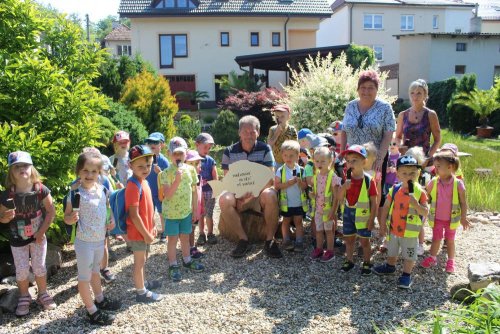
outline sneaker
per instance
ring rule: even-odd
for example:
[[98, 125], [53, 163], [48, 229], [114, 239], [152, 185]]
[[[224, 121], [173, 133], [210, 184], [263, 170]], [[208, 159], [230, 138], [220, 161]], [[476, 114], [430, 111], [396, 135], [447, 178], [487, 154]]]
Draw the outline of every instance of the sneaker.
[[141, 295], [137, 294], [136, 295], [136, 301], [142, 303], [152, 303], [157, 302], [163, 299], [165, 296], [161, 294], [158, 294], [148, 290], [145, 291], [147, 292]]
[[412, 281], [411, 276], [400, 276], [398, 280], [398, 286], [399, 288], [408, 289], [411, 287], [412, 283]]
[[207, 235], [207, 243], [211, 245], [217, 244], [218, 241], [216, 236], [212, 233]]
[[373, 268], [372, 269], [373, 272], [378, 275], [389, 275], [394, 274], [396, 270], [395, 266], [390, 266], [386, 263], [382, 264], [384, 265], [380, 265]]
[[372, 265], [371, 263], [363, 262], [362, 266], [361, 267], [361, 275], [364, 276], [368, 276], [372, 275]]
[[102, 311], [98, 309], [95, 313], [91, 314], [88, 314], [89, 318], [91, 324], [98, 325], [106, 326], [107, 325], [111, 325], [115, 319], [114, 315], [104, 311]]
[[424, 248], [422, 244], [418, 244], [417, 247], [417, 255], [419, 256], [423, 256], [424, 252]]
[[110, 268], [105, 268], [100, 270], [100, 274], [101, 278], [105, 280], [106, 283], [110, 283], [116, 280], [116, 276], [108, 269]]
[[314, 249], [311, 254], [310, 257], [311, 260], [318, 260], [322, 257], [323, 253], [323, 249], [318, 248], [314, 248]]
[[335, 238], [334, 242], [334, 246], [335, 248], [339, 248], [343, 246], [343, 242], [341, 238], [337, 237], [338, 238]]
[[266, 241], [265, 245], [264, 246], [264, 250], [267, 256], [271, 258], [281, 258], [284, 256], [279, 248], [277, 243], [274, 240], [270, 242], [270, 244]]
[[282, 248], [287, 251], [294, 251], [294, 245], [292, 241], [290, 240], [285, 240], [282, 244]]
[[198, 237], [196, 242], [197, 246], [201, 246], [205, 244], [207, 242], [207, 238], [206, 238], [205, 234], [200, 234], [199, 237]]
[[429, 256], [421, 262], [421, 267], [425, 268], [429, 268], [437, 265], [437, 260], [433, 258], [431, 257], [433, 256]]
[[305, 250], [304, 243], [302, 242], [296, 242], [294, 246], [294, 252], [301, 253], [303, 253]]
[[190, 252], [190, 256], [194, 259], [199, 259], [203, 257], [204, 255], [203, 253], [198, 250], [196, 246], [192, 247], [191, 246]]
[[98, 309], [110, 311], [115, 311], [121, 308], [122, 304], [119, 300], [109, 299], [111, 298], [104, 297], [104, 298], [100, 303], [96, 301], [94, 301], [95, 304]]
[[57, 306], [52, 297], [46, 292], [44, 292], [44, 293], [38, 296], [37, 303], [43, 306], [44, 310], [52, 310], [56, 308]]
[[191, 260], [191, 261], [187, 263], [183, 262], [183, 267], [187, 268], [194, 272], [200, 272], [204, 270], [205, 268], [202, 264], [197, 261]]
[[347, 272], [354, 268], [354, 266], [355, 266], [353, 262], [351, 262], [346, 259], [343, 264], [341, 268], [341, 269], [343, 272]]
[[145, 289], [150, 290], [154, 290], [160, 288], [161, 288], [162, 284], [163, 283], [159, 280], [153, 280], [151, 281], [146, 281], [145, 284]]
[[27, 295], [25, 296], [21, 296], [19, 297], [17, 307], [15, 312], [16, 316], [21, 317], [26, 315], [29, 314], [29, 308], [32, 301], [31, 295]]
[[320, 260], [321, 263], [327, 263], [332, 261], [333, 259], [334, 261], [334, 252], [330, 250], [326, 250], [321, 257]]
[[447, 273], [451, 274], [454, 273], [455, 269], [454, 260], [452, 259], [448, 259], [446, 265], [445, 269]]
[[177, 265], [173, 265], [169, 267], [169, 271], [168, 271], [170, 279], [172, 279], [173, 282], [178, 282], [182, 280], [182, 275], [180, 271], [180, 267]]
[[236, 247], [231, 253], [230, 255], [234, 258], [239, 258], [244, 257], [247, 252], [251, 250], [252, 247], [251, 246], [247, 240], [245, 240], [241, 239], [238, 243]]

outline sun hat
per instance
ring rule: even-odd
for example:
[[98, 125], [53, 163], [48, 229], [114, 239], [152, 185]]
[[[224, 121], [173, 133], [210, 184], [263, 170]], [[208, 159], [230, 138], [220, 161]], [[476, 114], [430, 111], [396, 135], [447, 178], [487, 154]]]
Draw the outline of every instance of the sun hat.
[[186, 162], [196, 161], [203, 160], [203, 159], [196, 150], [188, 150], [186, 154]]
[[129, 156], [130, 162], [132, 162], [140, 158], [148, 156], [153, 156], [154, 154], [148, 146], [144, 145], [134, 145], [129, 151]]
[[33, 165], [32, 159], [29, 153], [28, 153], [24, 151], [14, 151], [16, 152], [11, 152], [8, 156], [8, 167], [18, 164], [22, 163], [26, 164]]
[[183, 138], [179, 137], [174, 137], [170, 140], [169, 144], [169, 148], [168, 148], [171, 153], [179, 152], [183, 152], [186, 153], [188, 149], [187, 143], [186, 142]]
[[341, 154], [345, 157], [345, 155], [351, 153], [355, 153], [362, 156], [362, 157], [366, 159], [367, 157], [367, 152], [365, 148], [363, 146], [359, 145], [350, 145], [348, 149], [344, 150]]
[[214, 144], [214, 140], [212, 136], [210, 134], [206, 133], [201, 133], [195, 138], [195, 142], [197, 143], [204, 144]]
[[451, 151], [451, 152], [454, 156], [458, 156], [459, 153], [458, 148], [455, 144], [451, 143], [446, 143], [440, 148], [439, 152], [440, 151], [446, 150]]
[[112, 142], [114, 143], [124, 141], [130, 141], [130, 137], [128, 132], [120, 130], [113, 136], [113, 138]]

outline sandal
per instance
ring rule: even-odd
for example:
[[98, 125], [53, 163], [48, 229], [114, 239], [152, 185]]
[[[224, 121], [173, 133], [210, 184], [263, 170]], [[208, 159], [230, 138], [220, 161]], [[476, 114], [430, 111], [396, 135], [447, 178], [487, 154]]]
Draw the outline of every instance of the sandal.
[[18, 300], [18, 304], [15, 312], [16, 316], [21, 317], [26, 315], [29, 314], [29, 308], [32, 301], [32, 299], [30, 295], [25, 295], [27, 296], [20, 296]]
[[46, 292], [44, 292], [38, 296], [37, 303], [43, 306], [44, 310], [52, 310], [56, 308], [57, 306], [52, 297]]

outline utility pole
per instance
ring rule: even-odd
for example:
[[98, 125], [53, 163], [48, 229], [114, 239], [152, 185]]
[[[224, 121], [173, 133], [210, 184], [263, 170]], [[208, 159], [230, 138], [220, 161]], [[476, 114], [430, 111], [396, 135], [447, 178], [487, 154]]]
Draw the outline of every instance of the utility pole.
[[86, 19], [86, 29], [87, 37], [87, 41], [90, 42], [90, 28], [89, 15], [87, 14], [85, 15]]

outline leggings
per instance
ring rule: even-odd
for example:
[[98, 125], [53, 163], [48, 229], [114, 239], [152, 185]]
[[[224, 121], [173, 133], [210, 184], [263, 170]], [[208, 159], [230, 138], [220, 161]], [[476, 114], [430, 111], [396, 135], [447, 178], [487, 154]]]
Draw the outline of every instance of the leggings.
[[14, 262], [16, 269], [16, 281], [24, 281], [28, 279], [30, 266], [30, 254], [31, 256], [31, 265], [35, 276], [40, 277], [46, 275], [46, 270], [45, 263], [47, 251], [47, 240], [45, 236], [44, 237], [42, 243], [39, 244], [34, 241], [27, 245], [19, 247], [15, 247], [11, 246]]

